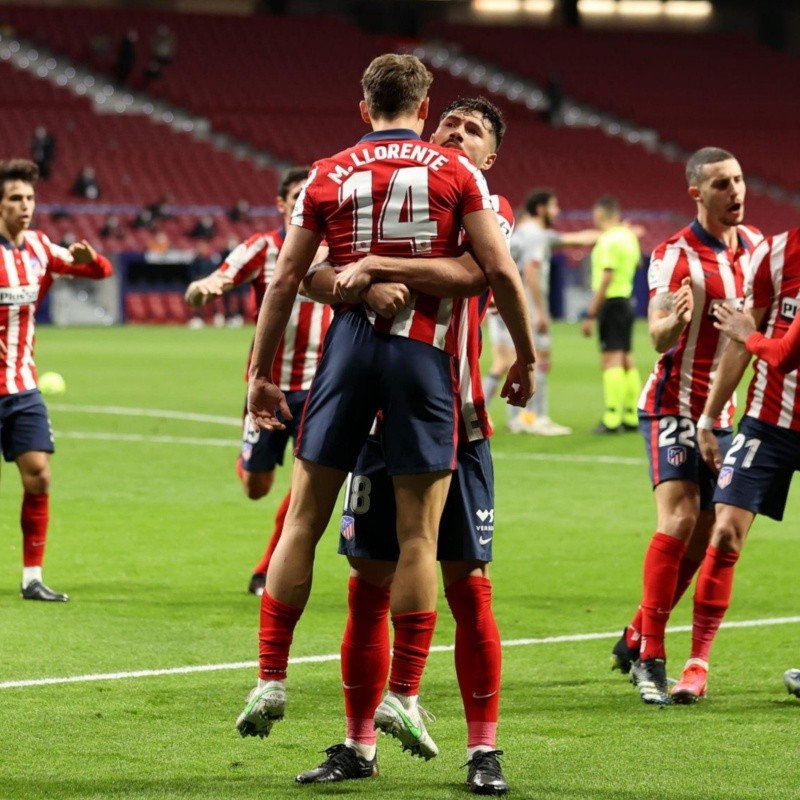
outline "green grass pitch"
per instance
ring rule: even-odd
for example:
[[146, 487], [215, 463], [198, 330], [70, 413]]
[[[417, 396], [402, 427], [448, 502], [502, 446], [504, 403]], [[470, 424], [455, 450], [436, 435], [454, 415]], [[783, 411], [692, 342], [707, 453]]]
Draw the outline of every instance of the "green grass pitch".
[[[19, 481], [14, 465], [4, 465], [0, 498], [0, 796], [4, 800], [85, 800], [170, 798], [260, 800], [304, 795], [439, 799], [466, 797], [465, 728], [452, 662], [453, 625], [444, 602], [423, 686], [423, 702], [439, 719], [430, 729], [442, 752], [429, 764], [409, 757], [394, 740], [379, 740], [380, 778], [319, 788], [294, 786], [293, 775], [322, 761], [322, 749], [344, 738], [337, 652], [345, 618], [346, 569], [330, 529], [318, 549], [313, 596], [296, 633], [293, 656], [332, 656], [290, 666], [288, 714], [266, 740], [239, 738], [233, 723], [256, 676], [254, 667], [234, 665], [256, 659], [258, 601], [244, 592], [251, 569], [262, 551], [290, 473], [282, 468], [271, 496], [257, 503], [246, 500], [235, 476], [239, 416], [244, 398], [243, 363], [252, 329], [195, 331], [173, 328], [42, 329], [38, 333], [38, 369], [63, 373], [68, 392], [49, 401], [58, 450], [53, 460], [52, 523], [44, 576], [51, 585], [73, 595], [68, 605], [31, 604], [18, 598], [20, 564]], [[601, 387], [596, 343], [582, 338], [578, 326], [562, 324], [555, 329], [551, 395], [552, 417], [576, 429], [572, 437], [548, 439], [505, 433], [502, 403], [494, 403], [496, 487], [495, 608], [504, 642], [504, 677], [499, 741], [513, 797], [614, 800], [777, 799], [798, 797], [797, 744], [800, 701], [785, 694], [781, 672], [800, 663], [797, 621], [765, 622], [797, 614], [800, 505], [794, 489], [783, 525], [758, 519], [738, 570], [730, 621], [759, 620], [755, 626], [723, 629], [713, 650], [709, 699], [692, 707], [646, 708], [626, 680], [609, 670], [609, 650], [639, 599], [642, 555], [654, 527], [654, 509], [640, 436], [598, 437], [587, 433], [600, 417]], [[231, 664], [227, 669], [9, 688], [11, 681]], [[688, 652], [688, 633], [669, 635], [670, 674], [676, 677]], [[640, 322], [635, 350], [643, 375], [652, 367], [654, 355]], [[687, 597], [675, 612], [672, 625], [687, 626], [691, 609]], [[204, 415], [180, 420], [158, 411]]]

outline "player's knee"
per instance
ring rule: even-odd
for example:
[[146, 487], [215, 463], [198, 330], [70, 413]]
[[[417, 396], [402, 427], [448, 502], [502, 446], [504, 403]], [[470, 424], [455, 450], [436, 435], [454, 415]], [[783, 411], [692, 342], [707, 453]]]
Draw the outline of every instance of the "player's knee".
[[22, 479], [24, 490], [29, 493], [38, 495], [49, 494], [51, 482], [51, 475], [49, 469], [45, 468], [24, 473], [23, 472]]
[[719, 550], [730, 552], [739, 553], [743, 548], [746, 532], [742, 530], [731, 520], [723, 517], [717, 520], [712, 537], [711, 544]]
[[267, 495], [270, 491], [274, 482], [274, 472], [264, 473], [259, 473], [245, 472], [242, 482], [245, 493], [248, 498], [252, 500], [258, 500]]
[[697, 513], [692, 509], [677, 507], [670, 514], [666, 533], [683, 541], [688, 542], [692, 535], [697, 521]]

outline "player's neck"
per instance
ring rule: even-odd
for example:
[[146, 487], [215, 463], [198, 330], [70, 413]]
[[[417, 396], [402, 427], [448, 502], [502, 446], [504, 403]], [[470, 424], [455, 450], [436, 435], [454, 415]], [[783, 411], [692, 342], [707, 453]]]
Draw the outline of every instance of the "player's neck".
[[407, 115], [395, 118], [390, 120], [386, 119], [372, 119], [371, 123], [374, 131], [381, 131], [397, 129], [407, 129], [415, 131], [419, 135], [421, 135], [424, 125], [425, 120], [420, 118], [415, 114], [413, 115]]
[[698, 221], [703, 228], [712, 236], [729, 248], [735, 250], [738, 245], [738, 231], [736, 226], [725, 225], [710, 219], [707, 215], [698, 215]]

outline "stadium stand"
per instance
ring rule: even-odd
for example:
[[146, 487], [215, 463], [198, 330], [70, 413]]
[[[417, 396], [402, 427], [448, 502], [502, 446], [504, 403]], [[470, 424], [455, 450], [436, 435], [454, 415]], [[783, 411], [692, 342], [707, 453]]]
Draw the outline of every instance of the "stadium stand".
[[[798, 63], [742, 39], [709, 34], [691, 35], [452, 25], [436, 24], [426, 31], [427, 54], [436, 40], [492, 67], [543, 85], [552, 70], [558, 71], [568, 97], [656, 132], [659, 140], [675, 144], [673, 158], [594, 126], [550, 127], [537, 110], [508, 99], [504, 87], [490, 87], [470, 73], [451, 71], [426, 57], [436, 76], [431, 96], [434, 112], [455, 96], [498, 90], [493, 96], [510, 120], [502, 157], [489, 175], [492, 187], [518, 205], [533, 185], [555, 186], [565, 210], [560, 226], [577, 229], [590, 223], [588, 209], [599, 194], [617, 195], [628, 218], [646, 226], [645, 252], [690, 217], [691, 206], [686, 197], [681, 152], [714, 142], [736, 152], [748, 173], [786, 191], [758, 191], [759, 181], [751, 182], [747, 218], [770, 234], [795, 224], [797, 208], [785, 198], [800, 186], [798, 156], [786, 124], [800, 113], [787, 107], [774, 74], [798, 77]], [[360, 72], [375, 54], [397, 47], [394, 41], [367, 35], [342, 20], [324, 16], [232, 16], [106, 9], [2, 6], [1, 27], [88, 67], [112, 69], [115, 46], [128, 29], [137, 29], [142, 52], [157, 24], [168, 24], [178, 43], [178, 56], [158, 80], [143, 86], [144, 56], [132, 74], [131, 88], [162, 104], [206, 120], [210, 126], [269, 154], [275, 164], [304, 163], [353, 143], [365, 130], [357, 114]], [[95, 240], [108, 212], [122, 217], [126, 236], [105, 243], [106, 250], [147, 250], [153, 233], [129, 227], [138, 207], [169, 195], [174, 216], [160, 225], [174, 248], [191, 249], [186, 233], [201, 212], [212, 209], [219, 234], [211, 244], [220, 250], [230, 237], [243, 238], [253, 225], [231, 222], [223, 212], [242, 197], [250, 202], [256, 218], [270, 213], [277, 171], [208, 138], [154, 123], [159, 115], [101, 113], [97, 101], [0, 62], [0, 135], [23, 155], [34, 127], [42, 123], [54, 132], [59, 146], [55, 173], [42, 192], [47, 204], [37, 223], [57, 241], [69, 232]], [[89, 163], [95, 168], [102, 188], [100, 203], [78, 205], [68, 192], [75, 175]], [[710, 66], [713, 85], [730, 85], [732, 90], [713, 92], [697, 85], [693, 53], [699, 52]], [[98, 65], [89, 41], [100, 33], [112, 44], [110, 61]], [[51, 213], [69, 204], [69, 220]], [[97, 87], [109, 80], [97, 72]], [[737, 59], [726, 57], [733, 45]], [[151, 314], [163, 316], [160, 304]]]

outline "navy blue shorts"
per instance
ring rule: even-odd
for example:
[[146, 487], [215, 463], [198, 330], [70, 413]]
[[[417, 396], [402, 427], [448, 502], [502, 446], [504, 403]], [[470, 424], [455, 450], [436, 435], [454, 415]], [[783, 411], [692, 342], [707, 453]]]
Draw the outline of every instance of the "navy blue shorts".
[[[290, 437], [296, 440], [308, 391], [293, 391], [285, 394], [293, 419], [288, 422], [285, 429], [272, 431], [254, 428], [245, 409], [241, 448], [242, 466], [247, 472], [264, 473], [273, 472], [277, 465], [283, 465], [286, 446]], [[278, 417], [283, 421], [279, 412]]]
[[[494, 475], [489, 440], [481, 440], [460, 445], [457, 454], [457, 471], [453, 476], [440, 523], [437, 556], [439, 560], [488, 562], [492, 560], [492, 543], [494, 535]], [[346, 485], [345, 506], [342, 517], [338, 553], [354, 557], [397, 561], [400, 554], [396, 534], [396, 508], [392, 481], [386, 469], [380, 440], [370, 437], [358, 458], [358, 462]]]
[[789, 488], [794, 472], [800, 469], [800, 432], [785, 429], [745, 416], [742, 420], [721, 468], [713, 498], [714, 502], [735, 506], [782, 521]]
[[44, 452], [51, 453], [55, 452], [53, 433], [45, 404], [38, 389], [0, 397], [0, 443], [5, 461], [10, 462], [26, 452]]
[[420, 474], [455, 469], [456, 425], [453, 358], [430, 345], [403, 337], [376, 333], [361, 309], [353, 309], [337, 315], [329, 328], [321, 360], [312, 383], [297, 440], [295, 455], [310, 462], [348, 472], [352, 470], [380, 408], [383, 412], [383, 448], [389, 474]]
[[[665, 415], [653, 417], [640, 412], [639, 417], [639, 428], [644, 438], [651, 480], [654, 488], [665, 481], [676, 480], [684, 480], [699, 484], [701, 509], [712, 510], [716, 477], [709, 469], [701, 457], [697, 444], [696, 423], [689, 417]], [[715, 429], [714, 433], [718, 441], [721, 454], [726, 453], [733, 437], [732, 429]]]

